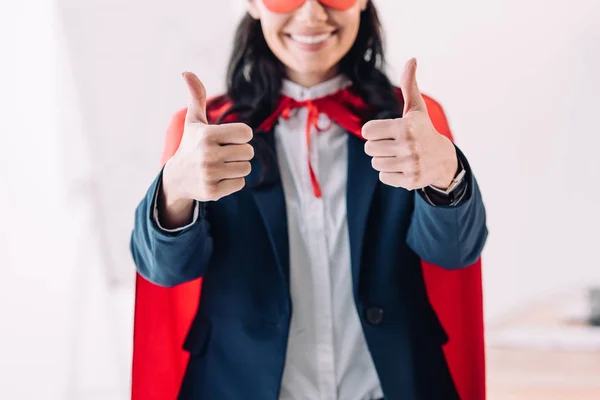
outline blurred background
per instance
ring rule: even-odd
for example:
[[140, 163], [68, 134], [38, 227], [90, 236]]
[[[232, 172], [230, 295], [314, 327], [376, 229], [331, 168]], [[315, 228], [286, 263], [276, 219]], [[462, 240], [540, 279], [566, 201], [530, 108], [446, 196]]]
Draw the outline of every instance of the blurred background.
[[[0, 277], [0, 399], [128, 399], [132, 337], [134, 267], [128, 248], [134, 209], [158, 171], [164, 131], [173, 112], [187, 105], [187, 94], [180, 72], [193, 71], [203, 80], [210, 95], [221, 93], [233, 31], [244, 10], [244, 0], [57, 0], [0, 2]], [[600, 100], [600, 0], [508, 0], [489, 2], [470, 0], [375, 0], [384, 23], [390, 77], [397, 82], [405, 61], [414, 56], [419, 60], [418, 80], [423, 91], [442, 102], [457, 141], [470, 160], [481, 187], [488, 212], [489, 240], [484, 253], [484, 289], [488, 347], [489, 399], [600, 399], [600, 333], [585, 323], [590, 316], [589, 288], [600, 287], [599, 239], [600, 215], [600, 125], [597, 119]]]

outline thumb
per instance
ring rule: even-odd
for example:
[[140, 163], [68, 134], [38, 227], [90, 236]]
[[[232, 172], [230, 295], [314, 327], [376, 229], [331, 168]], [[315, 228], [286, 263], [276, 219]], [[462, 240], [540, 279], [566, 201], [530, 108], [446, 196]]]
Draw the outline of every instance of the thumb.
[[416, 69], [417, 65], [415, 57], [407, 62], [401, 79], [400, 86], [404, 100], [404, 106], [403, 115], [404, 115], [411, 111], [426, 111], [426, 106], [419, 89], [416, 79]]
[[182, 75], [188, 88], [189, 96], [188, 108], [186, 116], [186, 122], [191, 123], [199, 123], [208, 124], [206, 112], [206, 91], [204, 86], [197, 76], [193, 73], [184, 71]]

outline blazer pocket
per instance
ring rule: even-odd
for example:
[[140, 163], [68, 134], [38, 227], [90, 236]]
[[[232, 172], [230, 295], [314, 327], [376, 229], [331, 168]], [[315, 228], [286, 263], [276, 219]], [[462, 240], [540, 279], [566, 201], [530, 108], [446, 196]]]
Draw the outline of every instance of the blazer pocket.
[[206, 354], [211, 335], [212, 327], [211, 323], [209, 319], [200, 315], [197, 315], [194, 320], [189, 330], [183, 345], [183, 349], [189, 352], [192, 357], [202, 357]]

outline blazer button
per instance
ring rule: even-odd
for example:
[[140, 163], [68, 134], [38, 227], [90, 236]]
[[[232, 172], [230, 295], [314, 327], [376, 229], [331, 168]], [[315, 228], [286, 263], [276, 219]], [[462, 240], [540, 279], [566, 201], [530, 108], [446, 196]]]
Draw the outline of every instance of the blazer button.
[[376, 307], [372, 307], [366, 310], [366, 318], [368, 322], [369, 323], [373, 325], [378, 325], [382, 323], [384, 313], [383, 309]]

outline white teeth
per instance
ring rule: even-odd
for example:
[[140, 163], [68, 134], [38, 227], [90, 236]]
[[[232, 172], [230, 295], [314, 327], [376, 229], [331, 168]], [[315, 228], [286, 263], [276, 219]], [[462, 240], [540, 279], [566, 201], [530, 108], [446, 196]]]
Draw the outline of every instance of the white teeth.
[[305, 36], [290, 34], [291, 38], [295, 41], [304, 44], [317, 44], [323, 42], [329, 38], [332, 34], [333, 33], [325, 33], [323, 34], [311, 36]]

